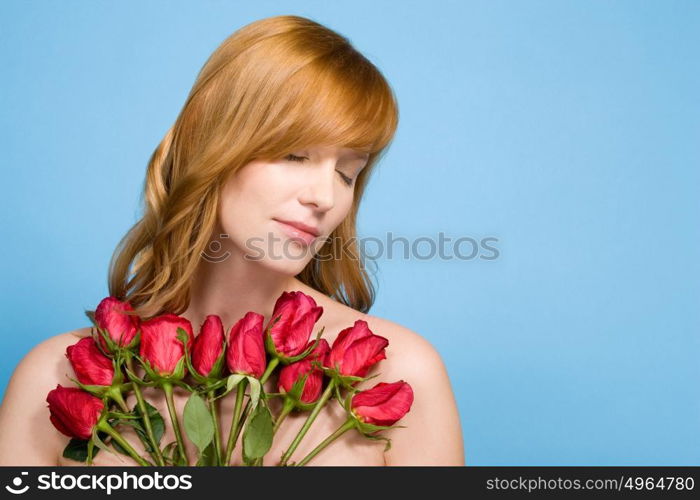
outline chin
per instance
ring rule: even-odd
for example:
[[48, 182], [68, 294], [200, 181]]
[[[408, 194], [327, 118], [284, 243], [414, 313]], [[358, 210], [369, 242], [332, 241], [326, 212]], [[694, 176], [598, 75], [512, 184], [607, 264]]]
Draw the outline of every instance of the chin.
[[276, 272], [291, 276], [295, 276], [302, 272], [307, 265], [314, 257], [317, 250], [314, 245], [309, 246], [287, 239], [270, 244], [269, 239], [260, 237], [257, 241], [255, 245], [247, 246], [243, 253], [246, 259], [259, 265]]
[[300, 260], [292, 260], [288, 259], [272, 260], [264, 259], [259, 263], [272, 271], [292, 277], [297, 275], [302, 272], [308, 263], [308, 259]]

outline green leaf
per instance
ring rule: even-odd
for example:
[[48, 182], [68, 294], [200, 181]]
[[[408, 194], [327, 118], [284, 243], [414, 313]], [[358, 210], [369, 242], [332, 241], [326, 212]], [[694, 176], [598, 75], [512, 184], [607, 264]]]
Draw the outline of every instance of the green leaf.
[[162, 455], [167, 465], [175, 465], [177, 457], [178, 451], [177, 445], [177, 441], [173, 441], [168, 444], [164, 447], [162, 451]]
[[229, 376], [227, 380], [227, 384], [226, 393], [230, 392], [233, 388], [237, 386], [239, 382], [245, 378], [246, 378], [246, 376], [241, 374], [233, 374]]
[[257, 406], [259, 401], [261, 390], [261, 385], [259, 380], [252, 376], [248, 376], [247, 378], [250, 385], [250, 394], [252, 409], [254, 410]]
[[247, 458], [254, 459], [263, 457], [269, 450], [272, 444], [273, 432], [273, 426], [272, 417], [268, 408], [263, 405], [259, 405], [246, 427], [243, 438], [244, 452]]
[[[165, 430], [165, 423], [163, 418], [157, 409], [151, 405], [151, 404], [144, 400], [146, 408], [151, 424], [154, 436], [158, 445], [160, 445], [161, 439]], [[145, 443], [146, 451], [150, 453], [154, 451], [151, 446], [147, 435], [145, 431], [145, 427], [141, 428], [135, 426], [136, 431], [143, 437], [142, 441]], [[132, 412], [137, 415], [142, 416], [137, 403]]]
[[[63, 452], [63, 457], [71, 459], [80, 462], [86, 462], [88, 458], [88, 445], [91, 440], [83, 440], [75, 438], [72, 438], [64, 449]], [[98, 449], [93, 452], [93, 458], [97, 453]]]
[[201, 454], [197, 463], [197, 466], [213, 466], [217, 465], [216, 456], [216, 452], [213, 440], [206, 448], [202, 454]]
[[243, 464], [246, 466], [253, 466], [255, 463], [256, 459], [252, 458], [246, 456], [245, 452], [245, 448], [242, 453]]
[[190, 440], [195, 444], [202, 454], [214, 437], [214, 426], [212, 417], [206, 404], [202, 398], [196, 393], [192, 393], [185, 405], [184, 412], [184, 425], [185, 431]]
[[115, 426], [116, 424], [120, 425], [124, 425], [134, 427], [137, 431], [140, 430], [144, 432], [145, 432], [145, 429], [142, 424], [140, 417], [133, 417], [137, 419], [135, 420], [129, 420], [121, 419], [115, 420]]
[[112, 445], [116, 451], [127, 456], [131, 457], [127, 451], [115, 440], [112, 440], [111, 445], [112, 443]]
[[241, 381], [247, 378], [246, 375], [236, 374], [231, 374], [225, 379], [214, 384], [206, 388], [207, 391], [217, 389], [224, 380], [226, 384], [226, 389], [220, 394], [213, 399], [218, 399], [223, 397], [236, 387]]

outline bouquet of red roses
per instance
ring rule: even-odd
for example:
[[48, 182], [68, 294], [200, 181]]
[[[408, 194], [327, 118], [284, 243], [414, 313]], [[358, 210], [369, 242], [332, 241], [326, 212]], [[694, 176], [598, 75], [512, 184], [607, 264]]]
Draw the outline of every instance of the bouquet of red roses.
[[[391, 442], [380, 433], [392, 427], [409, 411], [413, 401], [413, 392], [409, 384], [402, 380], [392, 383], [379, 383], [367, 390], [358, 390], [357, 384], [374, 377], [365, 377], [371, 367], [386, 357], [387, 339], [371, 332], [366, 321], [359, 320], [339, 333], [332, 346], [322, 337], [323, 327], [312, 340], [312, 331], [323, 311], [311, 297], [299, 291], [283, 293], [277, 300], [270, 321], [264, 326], [264, 316], [250, 311], [232, 326], [227, 335], [219, 315], [208, 315], [195, 337], [189, 320], [169, 312], [142, 322], [129, 304], [110, 296], [102, 300], [92, 316], [92, 335], [67, 348], [66, 353], [78, 379], [70, 378], [78, 387], [58, 386], [47, 395], [50, 420], [59, 431], [72, 438], [62, 454], [66, 457], [89, 464], [100, 449], [129, 456], [142, 466], [190, 465], [184, 442], [188, 438], [197, 448], [197, 465], [228, 466], [240, 438], [244, 465], [262, 465], [278, 429], [291, 411], [309, 412], [307, 419], [276, 465], [303, 465], [348, 430], [355, 429], [367, 438], [385, 440], [387, 450]], [[290, 459], [316, 418], [330, 399], [336, 399], [346, 412], [348, 420], [305, 457], [293, 464]], [[156, 387], [164, 393], [175, 441], [162, 445], [166, 421], [156, 408], [144, 398], [142, 387]], [[218, 404], [226, 397], [235, 399], [228, 440], [222, 440], [218, 419]], [[123, 426], [132, 426], [148, 456], [141, 456], [119, 430]], [[177, 413], [173, 399], [174, 386], [186, 389], [189, 395], [182, 414]], [[277, 393], [266, 393], [263, 384], [277, 371]], [[275, 397], [284, 398], [279, 414], [273, 415], [268, 402]], [[133, 392], [136, 402], [133, 408], [127, 407], [126, 396]]]

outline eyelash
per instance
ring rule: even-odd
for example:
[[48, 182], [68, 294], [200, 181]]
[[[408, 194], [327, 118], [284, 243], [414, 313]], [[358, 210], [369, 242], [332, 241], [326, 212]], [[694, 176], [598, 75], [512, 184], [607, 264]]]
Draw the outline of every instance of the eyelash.
[[[306, 157], [302, 157], [291, 154], [289, 154], [284, 158], [287, 160], [302, 163], [309, 158]], [[344, 183], [349, 186], [353, 184], [353, 179], [338, 171]]]

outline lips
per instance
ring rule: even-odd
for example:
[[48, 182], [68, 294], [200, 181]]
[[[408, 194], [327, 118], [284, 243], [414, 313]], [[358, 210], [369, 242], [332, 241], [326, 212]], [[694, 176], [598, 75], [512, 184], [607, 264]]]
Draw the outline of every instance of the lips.
[[291, 221], [279, 219], [274, 219], [280, 222], [286, 224], [295, 228], [299, 230], [307, 233], [315, 237], [320, 236], [320, 231], [316, 228], [312, 226], [296, 221]]
[[289, 237], [300, 241], [307, 245], [310, 245], [320, 233], [317, 229], [302, 223], [294, 221], [285, 221], [277, 219], [273, 219], [279, 223], [281, 228]]

